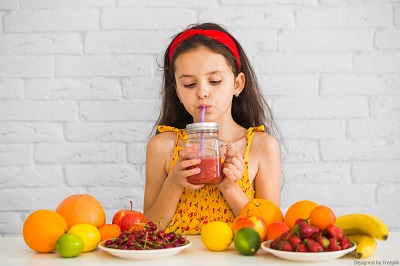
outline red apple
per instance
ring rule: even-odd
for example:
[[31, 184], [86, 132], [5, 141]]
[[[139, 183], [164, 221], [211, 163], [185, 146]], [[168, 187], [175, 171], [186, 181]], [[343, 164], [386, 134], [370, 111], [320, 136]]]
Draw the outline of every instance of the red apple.
[[133, 229], [144, 228], [143, 224], [147, 222], [146, 218], [143, 213], [142, 213], [138, 211], [132, 210], [132, 201], [130, 201], [131, 208], [130, 210], [122, 209], [117, 211], [114, 215], [112, 222], [112, 224], [116, 224], [120, 227], [121, 231], [130, 231]]
[[262, 241], [264, 241], [266, 237], [267, 231], [267, 225], [264, 219], [260, 216], [257, 215], [253, 216], [238, 216], [233, 222], [231, 226], [232, 229], [234, 234], [240, 229], [245, 227], [249, 227], [252, 228], [258, 232]]

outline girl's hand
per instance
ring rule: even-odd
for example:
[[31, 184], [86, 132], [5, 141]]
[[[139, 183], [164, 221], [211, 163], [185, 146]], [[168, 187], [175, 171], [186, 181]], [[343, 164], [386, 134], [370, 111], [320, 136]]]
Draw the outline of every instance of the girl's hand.
[[184, 149], [179, 152], [179, 156], [177, 160], [175, 165], [170, 173], [167, 178], [173, 182], [179, 187], [183, 188], [187, 188], [191, 190], [195, 190], [199, 189], [205, 185], [194, 185], [188, 182], [187, 177], [196, 174], [200, 172], [200, 168], [196, 167], [192, 169], [186, 169], [189, 167], [197, 165], [202, 161], [199, 159], [187, 159], [188, 155], [193, 147], [189, 147]]
[[232, 143], [228, 143], [226, 153], [224, 154], [225, 158], [225, 160], [222, 167], [222, 171], [225, 176], [224, 177], [222, 181], [219, 185], [220, 190], [228, 189], [236, 185], [236, 182], [241, 179], [244, 172], [244, 161], [243, 157], [239, 152], [234, 150], [234, 147]]

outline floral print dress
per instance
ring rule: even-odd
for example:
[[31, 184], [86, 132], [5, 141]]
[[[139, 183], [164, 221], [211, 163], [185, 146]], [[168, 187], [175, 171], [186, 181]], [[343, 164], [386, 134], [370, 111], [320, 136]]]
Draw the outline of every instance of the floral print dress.
[[[222, 221], [229, 224], [233, 222], [235, 216], [233, 212], [223, 196], [217, 185], [207, 185], [198, 190], [190, 190], [185, 188], [181, 196], [174, 215], [166, 230], [167, 232], [174, 231], [181, 234], [187, 234], [191, 235], [201, 233], [202, 225], [212, 221]], [[257, 127], [252, 127], [248, 129], [246, 135], [247, 143], [244, 156], [245, 170], [241, 179], [237, 181], [243, 192], [252, 200], [255, 196], [255, 191], [251, 186], [248, 174], [248, 160], [251, 143], [255, 133], [264, 131], [264, 125]], [[179, 152], [183, 148], [179, 146], [179, 139], [186, 141], [187, 135], [185, 130], [167, 126], [158, 126], [158, 132], [176, 132], [176, 140], [174, 152], [174, 157], [169, 170], [169, 173], [175, 165]]]

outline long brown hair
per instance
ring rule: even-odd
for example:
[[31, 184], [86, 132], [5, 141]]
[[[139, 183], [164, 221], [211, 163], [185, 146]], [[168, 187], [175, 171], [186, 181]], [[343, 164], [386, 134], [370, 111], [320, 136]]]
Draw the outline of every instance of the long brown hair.
[[[180, 102], [176, 92], [176, 82], [174, 74], [174, 63], [176, 58], [181, 54], [199, 47], [205, 47], [216, 53], [223, 55], [236, 77], [242, 71], [245, 75], [245, 86], [239, 97], [233, 97], [232, 102], [232, 116], [235, 122], [245, 128], [253, 127], [261, 125], [265, 125], [265, 132], [279, 138], [279, 132], [273, 118], [272, 112], [261, 92], [256, 76], [246, 55], [240, 43], [223, 27], [217, 24], [211, 23], [191, 24], [187, 29], [217, 30], [228, 34], [234, 41], [237, 47], [239, 53], [241, 64], [240, 70], [238, 68], [236, 59], [227, 47], [219, 42], [202, 35], [196, 35], [188, 39], [181, 42], [175, 50], [170, 61], [168, 57], [170, 46], [166, 49], [162, 68], [163, 72], [163, 83], [161, 91], [162, 100], [161, 111], [158, 119], [153, 129], [153, 134], [157, 134], [156, 126], [161, 125], [166, 125], [178, 128], [185, 128], [187, 124], [193, 123], [193, 118], [186, 110]], [[183, 31], [173, 37], [173, 40], [183, 32]]]

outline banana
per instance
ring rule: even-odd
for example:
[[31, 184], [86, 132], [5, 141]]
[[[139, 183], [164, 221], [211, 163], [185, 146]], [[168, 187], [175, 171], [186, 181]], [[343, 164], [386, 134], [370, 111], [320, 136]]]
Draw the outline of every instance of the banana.
[[344, 234], [347, 235], [359, 233], [367, 234], [377, 239], [385, 241], [389, 235], [389, 231], [387, 226], [382, 220], [375, 216], [368, 214], [354, 213], [356, 214], [348, 214], [337, 217], [335, 225], [342, 229]]
[[370, 256], [375, 252], [377, 245], [376, 241], [374, 238], [367, 234], [362, 234], [358, 233], [360, 234], [354, 234], [348, 235], [349, 240], [355, 242], [357, 245], [355, 252], [356, 252], [356, 257], [360, 259], [362, 258], [366, 258]]

